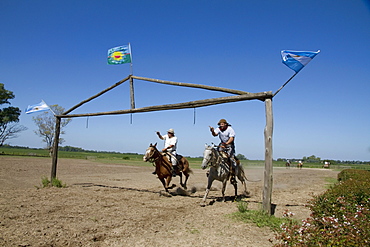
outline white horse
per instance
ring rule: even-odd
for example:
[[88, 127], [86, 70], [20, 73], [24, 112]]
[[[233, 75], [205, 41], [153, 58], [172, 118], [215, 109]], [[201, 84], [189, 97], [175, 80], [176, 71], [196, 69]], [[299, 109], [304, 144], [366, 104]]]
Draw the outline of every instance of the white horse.
[[[201, 205], [205, 205], [206, 199], [209, 193], [212, 184], [214, 180], [222, 181], [222, 200], [225, 201], [225, 194], [226, 184], [230, 176], [230, 166], [228, 165], [214, 145], [212, 146], [206, 145], [203, 156], [203, 161], [201, 167], [203, 169], [210, 167], [208, 178], [208, 183], [205, 194], [202, 201]], [[237, 167], [235, 173], [236, 177], [241, 181], [244, 186], [244, 195], [248, 195], [246, 184], [247, 179], [244, 172], [243, 167], [241, 166], [239, 161], [237, 161]], [[235, 192], [235, 199], [237, 196], [237, 183], [236, 179], [230, 182], [234, 185]]]

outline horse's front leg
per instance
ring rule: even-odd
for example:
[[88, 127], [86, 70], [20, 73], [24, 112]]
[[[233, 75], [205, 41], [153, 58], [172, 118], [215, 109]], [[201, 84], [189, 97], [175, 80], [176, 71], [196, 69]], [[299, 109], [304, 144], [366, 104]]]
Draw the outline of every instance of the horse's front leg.
[[168, 189], [168, 185], [166, 188], [166, 182], [164, 178], [159, 178], [163, 186], [167, 193], [168, 191], [169, 193]]
[[208, 183], [205, 194], [201, 203], [201, 206], [205, 206], [205, 203], [210, 190], [211, 186], [213, 182], [214, 181], [209, 178], [211, 177], [208, 177]]
[[166, 187], [165, 187], [167, 192], [170, 192], [168, 191], [170, 183], [172, 179], [172, 177], [170, 174], [166, 179]]
[[201, 206], [205, 206], [206, 199], [208, 195], [210, 190], [207, 188], [204, 196], [201, 203]]

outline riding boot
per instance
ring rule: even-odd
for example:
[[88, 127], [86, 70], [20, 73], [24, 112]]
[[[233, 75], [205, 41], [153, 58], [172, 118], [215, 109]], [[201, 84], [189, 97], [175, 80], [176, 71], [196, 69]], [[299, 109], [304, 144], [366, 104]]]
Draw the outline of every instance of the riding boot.
[[235, 176], [235, 171], [236, 165], [233, 159], [231, 158], [229, 158], [229, 162], [228, 162], [230, 165], [230, 172], [232, 176]]
[[172, 177], [176, 177], [176, 167], [174, 166], [172, 166]]
[[237, 165], [234, 159], [231, 157], [229, 161], [230, 163], [230, 172], [231, 176], [230, 174], [231, 178], [230, 181], [232, 184], [236, 184], [237, 183], [236, 180], [236, 169], [237, 169], [236, 165]]

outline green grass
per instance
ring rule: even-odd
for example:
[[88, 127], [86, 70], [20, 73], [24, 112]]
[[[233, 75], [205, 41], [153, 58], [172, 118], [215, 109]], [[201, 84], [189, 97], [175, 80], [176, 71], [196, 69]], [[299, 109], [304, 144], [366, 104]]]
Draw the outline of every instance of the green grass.
[[67, 187], [66, 184], [65, 184], [60, 180], [56, 178], [55, 178], [50, 181], [47, 177], [43, 177], [41, 183], [43, 188], [50, 187], [64, 188]]
[[279, 218], [272, 215], [267, 214], [265, 211], [261, 210], [249, 210], [248, 207], [248, 203], [244, 201], [239, 201], [238, 204], [238, 211], [229, 215], [230, 218], [247, 223], [252, 223], [258, 226], [259, 227], [268, 227], [272, 230], [277, 232], [281, 230], [280, 226], [284, 223], [290, 225], [296, 223], [297, 221], [291, 218], [283, 217], [285, 218]]
[[330, 189], [332, 186], [338, 182], [336, 178], [326, 177], [328, 178], [325, 178], [326, 183], [325, 186], [326, 189]]

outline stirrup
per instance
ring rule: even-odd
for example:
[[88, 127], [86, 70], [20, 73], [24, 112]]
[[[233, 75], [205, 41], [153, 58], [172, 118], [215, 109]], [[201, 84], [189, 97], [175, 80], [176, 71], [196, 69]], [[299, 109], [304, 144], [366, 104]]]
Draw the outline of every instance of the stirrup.
[[174, 167], [172, 167], [172, 177], [176, 177], [176, 171]]

